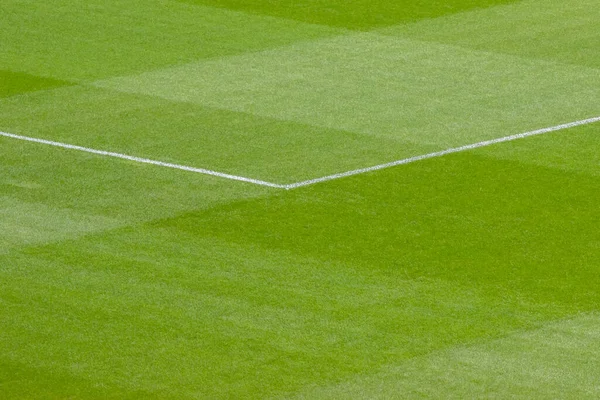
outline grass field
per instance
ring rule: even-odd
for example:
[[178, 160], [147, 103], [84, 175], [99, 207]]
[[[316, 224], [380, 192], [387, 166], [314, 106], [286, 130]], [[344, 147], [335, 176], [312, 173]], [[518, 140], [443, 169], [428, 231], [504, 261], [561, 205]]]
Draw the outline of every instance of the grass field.
[[[600, 116], [600, 8], [597, 0], [355, 0], [88, 0], [1, 0], [0, 13], [0, 399], [197, 399], [600, 398], [600, 122], [595, 120], [551, 132], [286, 190], [286, 185]], [[8, 137], [8, 133], [206, 170], [209, 174], [168, 168]], [[254, 182], [237, 181], [210, 173], [235, 175]]]

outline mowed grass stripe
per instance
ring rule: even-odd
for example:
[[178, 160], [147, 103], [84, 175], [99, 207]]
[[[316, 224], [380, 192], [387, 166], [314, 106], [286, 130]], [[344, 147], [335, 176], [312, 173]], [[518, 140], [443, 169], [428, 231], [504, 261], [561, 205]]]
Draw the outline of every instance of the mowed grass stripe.
[[[165, 168], [156, 168], [135, 163], [124, 168], [123, 164], [102, 158], [74, 152], [65, 152], [58, 158], [55, 148], [44, 146], [35, 146], [21, 141], [3, 140], [0, 150], [3, 170], [0, 179], [0, 192], [5, 199], [7, 207], [4, 211], [9, 217], [1, 219], [4, 229], [1, 236], [8, 236], [11, 243], [25, 245], [36, 237], [44, 239], [36, 242], [49, 243], [97, 230], [102, 231], [109, 227], [134, 225], [169, 215], [176, 215], [186, 210], [196, 210], [250, 197], [268, 195], [271, 189], [253, 185], [233, 185], [228, 181], [208, 176], [182, 173]], [[28, 230], [36, 235], [22, 235]], [[11, 207], [11, 203], [21, 205]]]
[[[301, 181], [346, 170], [352, 170], [495, 138], [598, 114], [599, 78], [595, 69], [530, 60], [372, 34], [358, 34], [300, 44], [268, 51], [222, 58], [146, 74], [93, 83], [113, 90], [140, 93], [144, 96], [119, 96], [80, 88], [56, 91], [56, 96], [32, 96], [5, 103], [2, 131], [93, 148], [109, 148], [116, 152], [164, 161], [174, 164], [189, 165], [270, 182]], [[168, 101], [148, 100], [154, 96], [166, 97]]]
[[595, 68], [600, 68], [600, 54], [596, 49], [600, 48], [600, 35], [597, 28], [597, 22], [600, 18], [600, 11], [595, 0], [570, 0], [563, 2], [548, 0], [525, 0], [502, 6], [469, 11], [461, 14], [380, 29], [376, 32], [401, 37], [409, 37], [421, 40], [460, 46], [471, 49], [514, 55], [525, 58], [531, 58]]
[[292, 398], [297, 399], [387, 399], [400, 397], [439, 398], [503, 398], [520, 399], [543, 398], [566, 398], [595, 399], [600, 393], [597, 379], [600, 371], [593, 360], [599, 356], [598, 345], [600, 338], [600, 317], [596, 314], [584, 314], [566, 320], [552, 322], [534, 330], [510, 335], [504, 338], [470, 346], [462, 346], [411, 359], [404, 363], [387, 367], [373, 377], [362, 377], [329, 387], [315, 388]]
[[332, 129], [336, 129], [443, 149], [501, 136], [507, 131], [518, 132], [580, 119], [581, 115], [598, 115], [598, 107], [600, 79], [596, 69], [558, 64], [417, 41], [372, 34], [356, 34], [291, 46], [286, 48], [204, 62], [128, 77], [119, 78], [93, 83], [99, 87], [160, 97], [174, 101], [185, 102]]
[[[113, 397], [134, 391], [167, 397], [253, 398], [293, 394], [309, 386], [327, 386], [332, 382], [371, 375], [386, 367], [441, 349], [481, 342], [583, 311], [594, 311], [598, 304], [597, 278], [598, 232], [592, 228], [598, 213], [594, 197], [598, 178], [467, 153], [411, 165], [401, 172], [392, 169], [373, 176], [362, 176], [252, 201], [241, 201], [203, 211], [183, 213], [175, 217], [44, 246], [30, 246], [12, 252], [0, 273], [6, 325], [3, 354], [8, 362], [34, 366], [43, 377], [49, 371], [77, 379], [37, 388], [37, 393], [73, 394], [101, 385]], [[530, 141], [508, 143], [535, 151]], [[22, 380], [7, 390], [23, 387]], [[565, 393], [575, 393], [564, 384]]]
[[85, 147], [122, 153], [172, 163], [206, 168], [230, 174], [247, 176], [275, 182], [287, 182], [315, 177], [326, 172], [344, 170], [392, 159], [411, 148], [416, 154], [433, 149], [403, 142], [378, 138], [368, 138], [356, 133], [319, 127], [186, 103], [169, 101], [155, 97], [127, 94], [103, 89], [75, 86], [53, 90], [36, 92], [0, 100], [0, 131]]
[[512, 160], [527, 164], [530, 164], [553, 168], [564, 171], [569, 171], [586, 175], [600, 176], [600, 153], [598, 149], [600, 134], [600, 124], [590, 124], [590, 125], [574, 128], [566, 134], [545, 135], [535, 138], [535, 152], [527, 146], [521, 146], [517, 143], [500, 146], [493, 146], [480, 151], [487, 156], [507, 160]]
[[0, 70], [0, 98], [14, 96], [23, 93], [44, 90], [49, 90], [53, 88], [72, 85], [72, 82], [61, 81], [37, 76], [5, 70]]
[[[399, 386], [414, 394], [463, 397], [489, 389], [487, 397], [525, 393], [531, 397], [597, 397], [597, 368], [584, 366], [596, 359], [600, 245], [598, 123], [566, 131], [474, 150], [292, 191], [280, 191], [130, 162], [65, 151], [58, 158], [56, 148], [0, 138], [0, 196], [4, 205], [0, 240], [10, 248], [0, 251], [0, 398], [244, 398], [394, 395]], [[529, 41], [487, 49], [461, 44], [448, 23], [448, 43], [441, 45], [426, 38], [370, 33], [339, 36], [337, 29], [173, 1], [59, 1], [48, 3], [7, 0], [2, 5], [0, 70], [28, 74], [0, 103], [0, 130], [22, 135], [145, 156], [169, 154], [170, 162], [201, 159], [203, 142], [214, 163], [238, 173], [253, 161], [258, 177], [290, 176], [339, 166], [342, 155], [358, 166], [401, 149], [410, 156], [598, 115], [595, 54], [570, 65], [555, 61], [594, 47], [597, 33], [572, 1], [534, 3], [565, 19], [552, 23], [532, 6], [480, 10], [480, 29], [514, 26], [515, 37], [540, 37], [544, 43]], [[160, 96], [122, 93], [88, 86], [64, 86], [33, 92], [37, 79], [92, 83], [121, 76], [129, 86], [143, 71], [159, 74], [143, 83], [158, 89]], [[478, 2], [423, 3], [407, 19], [439, 13], [445, 3], [465, 10]], [[314, 4], [306, 18], [330, 15], [341, 3], [303, 0], [296, 5]], [[574, 45], [542, 60], [526, 47], [550, 53], [555, 45]], [[476, 13], [464, 13], [465, 29], [477, 36]], [[174, 77], [181, 88], [158, 75], [176, 65], [183, 67]], [[366, 3], [354, 2], [343, 9], [345, 22]], [[519, 369], [524, 351], [538, 364]], [[170, 90], [183, 98], [169, 101], [159, 97]], [[444, 22], [427, 21], [444, 36]], [[206, 89], [215, 105], [208, 104], [197, 88]], [[431, 393], [413, 385], [430, 382]], [[498, 376], [512, 381], [509, 387], [498, 382]], [[289, 1], [279, 2], [289, 17]]]
[[255, 184], [256, 185], [277, 188], [285, 188], [284, 186], [273, 183], [240, 176], [231, 175], [216, 171], [193, 167], [159, 161], [118, 153], [102, 150], [93, 149], [85, 147], [42, 139], [12, 134], [0, 131], [0, 136], [12, 139], [19, 140], [77, 151], [89, 153], [106, 157], [118, 158], [138, 163], [149, 164], [166, 168], [176, 169], [191, 172], [232, 180]]
[[[120, 96], [123, 102], [111, 101], [111, 93], [78, 88], [55, 91], [56, 95], [44, 93], [4, 102], [4, 130], [16, 132], [41, 132], [45, 138], [70, 143], [74, 137], [81, 146], [102, 146], [108, 142], [122, 142], [116, 150], [152, 158], [170, 157], [167, 161], [176, 164], [195, 164], [196, 156], [208, 161], [207, 168], [235, 175], [252, 176], [262, 180], [282, 182], [351, 169], [444, 149], [453, 144], [469, 144], [475, 139], [505, 136], [511, 126], [518, 132], [523, 126], [537, 128], [551, 119], [560, 124], [559, 115], [571, 115], [576, 118], [584, 111], [596, 111], [594, 80], [597, 75], [584, 69], [573, 76], [565, 73], [564, 79], [573, 81], [580, 87], [575, 91], [551, 75], [536, 84], [542, 92], [519, 93], [520, 105], [525, 115], [518, 114], [511, 102], [514, 91], [507, 90], [505, 94], [506, 109], [493, 107], [480, 102], [490, 94], [480, 88], [472, 94], [472, 107], [463, 108], [460, 102], [439, 103], [434, 85], [430, 100], [418, 95], [419, 90], [413, 88], [414, 99], [404, 98], [405, 93], [389, 91], [404, 108], [403, 112], [392, 112], [388, 104], [381, 104], [375, 112], [390, 114], [387, 121], [369, 115], [368, 126], [360, 113], [367, 113], [374, 104], [359, 104], [357, 109], [330, 113], [311, 111], [315, 117], [330, 116], [346, 124], [361, 123], [362, 128], [343, 126], [354, 131], [326, 128], [310, 128], [316, 123], [312, 117], [305, 123], [279, 121], [274, 117], [255, 117], [255, 106], [250, 112], [222, 112], [223, 116], [216, 118], [218, 111], [211, 112], [215, 104], [197, 110], [176, 100], [168, 102], [137, 96]], [[524, 100], [531, 97], [531, 101], [549, 103], [547, 108], [528, 109]], [[62, 105], [60, 98], [75, 95], [81, 100]], [[226, 121], [239, 121], [240, 125], [231, 124], [234, 134], [222, 129]], [[224, 154], [220, 136], [232, 136]], [[187, 74], [180, 87], [194, 86]], [[30, 104], [25, 115], [20, 109], [21, 101]], [[186, 135], [170, 141], [167, 132], [176, 137], [183, 131]], [[533, 80], [544, 71], [530, 70]], [[100, 108], [108, 111], [106, 118], [95, 111]], [[172, 111], [159, 114], [160, 107], [169, 107]], [[569, 107], [563, 107], [564, 96], [568, 96]], [[90, 141], [80, 139], [89, 130]], [[179, 109], [187, 114], [182, 124]], [[344, 117], [353, 113], [359, 116], [351, 120]], [[243, 123], [253, 124], [252, 129], [245, 130]], [[580, 73], [584, 74], [586, 81], [577, 81]], [[432, 71], [437, 80], [444, 77]], [[430, 109], [427, 101], [435, 101]], [[294, 145], [300, 145], [302, 149], [294, 150]], [[80, 127], [82, 123], [88, 124], [84, 130]], [[352, 100], [358, 104], [360, 96]], [[541, 121], [536, 127], [532, 121]], [[335, 95], [330, 103], [335, 105]]]
[[155, 0], [145, 1], [92, 0], [84, 3], [74, 0], [58, 0], [51, 3], [5, 0], [2, 5], [0, 39], [2, 50], [0, 54], [0, 68], [56, 79], [79, 82], [147, 71], [204, 59], [249, 52], [338, 34], [346, 30], [294, 21], [256, 15], [207, 6], [191, 6], [180, 2]]
[[[365, 176], [359, 176], [289, 192], [275, 198], [261, 199], [202, 212], [182, 215], [155, 225], [203, 236], [216, 236], [227, 242], [295, 252], [299, 255], [362, 265], [366, 269], [394, 269], [404, 267], [420, 276], [440, 278], [472, 284], [491, 282], [495, 285], [521, 291], [523, 296], [579, 309], [595, 310], [594, 302], [598, 263], [598, 232], [593, 227], [600, 213], [596, 204], [598, 176], [532, 165], [515, 160], [500, 160], [483, 154], [463, 153]], [[597, 168], [597, 164], [590, 162], [589, 169]]]
[[107, 157], [119, 158], [129, 161], [185, 171], [263, 186], [280, 189], [292, 189], [376, 171], [402, 165], [461, 152], [511, 141], [558, 131], [599, 122], [600, 117], [596, 117], [522, 133], [448, 149], [437, 152], [420, 155], [387, 163], [344, 172], [294, 183], [280, 184], [258, 180], [252, 178], [233, 175], [211, 170], [154, 160], [118, 153], [47, 140], [8, 133], [0, 131], [0, 135], [7, 138], [84, 152]]
[[450, 14], [463, 12], [471, 9], [484, 8], [512, 2], [511, 0], [459, 0], [429, 1], [426, 5], [421, 3], [408, 0], [389, 1], [385, 0], [356, 0], [350, 3], [342, 0], [283, 0], [275, 2], [260, 0], [178, 0], [191, 4], [210, 5], [246, 11], [252, 13], [288, 18], [307, 22], [360, 30], [367, 30], [384, 25], [394, 25], [404, 22], [434, 18]]
[[[124, 225], [125, 221], [114, 218], [98, 215], [88, 215], [76, 212], [70, 209], [63, 209], [40, 203], [29, 203], [11, 196], [2, 189], [3, 194], [0, 198], [0, 254], [5, 254], [15, 247], [59, 241], [64, 239], [77, 237], [94, 232], [113, 229]], [[39, 189], [42, 185], [34, 185], [30, 183], [26, 186], [31, 190]], [[3, 179], [0, 183], [0, 187], [7, 184]], [[25, 187], [25, 182], [20, 184]]]
[[[360, 370], [366, 372], [386, 362], [475, 338], [482, 333], [494, 336], [537, 323], [553, 316], [534, 304], [526, 304], [511, 292], [499, 297], [480, 290], [435, 280], [412, 280], [403, 275], [368, 272], [346, 264], [329, 263], [325, 270], [321, 261], [276, 251], [262, 251], [171, 230], [134, 228], [43, 247], [31, 247], [11, 256], [12, 263], [1, 271], [0, 284], [11, 314], [2, 316], [7, 325], [0, 349], [9, 365], [21, 363], [34, 367], [43, 376], [53, 372], [59, 376], [74, 378], [67, 386], [62, 379], [45, 388], [35, 388], [40, 392], [66, 393], [101, 386], [114, 396], [136, 390], [158, 396], [186, 398], [255, 398], [298, 390], [312, 382], [324, 383], [353, 375]], [[5, 389], [17, 391], [25, 382], [17, 382]], [[451, 326], [455, 333], [436, 340]], [[27, 293], [26, 298], [14, 290], [17, 284]], [[480, 327], [476, 332], [468, 328], [476, 320]], [[27, 328], [32, 320], [38, 321], [33, 329]], [[425, 309], [429, 312], [420, 315], [416, 309]], [[83, 256], [87, 261], [84, 266], [78, 262]], [[67, 346], [73, 356], [63, 352]]]
[[291, 189], [348, 177], [376, 171], [397, 166], [447, 155], [476, 149], [501, 143], [508, 142], [533, 136], [541, 135], [562, 130], [595, 123], [600, 121], [600, 117], [597, 117], [578, 121], [518, 134], [471, 144], [455, 148], [448, 149], [437, 152], [417, 156], [395, 161], [388, 163], [340, 173], [310, 180], [286, 185], [285, 189]]

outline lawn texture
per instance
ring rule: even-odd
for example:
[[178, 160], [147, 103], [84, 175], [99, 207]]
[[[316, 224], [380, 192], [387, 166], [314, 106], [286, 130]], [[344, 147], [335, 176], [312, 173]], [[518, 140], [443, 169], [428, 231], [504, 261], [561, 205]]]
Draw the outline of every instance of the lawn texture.
[[[0, 137], [0, 399], [183, 399], [598, 398], [600, 331], [600, 123], [570, 129], [288, 191], [114, 159]], [[600, 115], [600, 10], [593, 0], [454, 1], [245, 1], [227, 0], [73, 1], [4, 0], [0, 8], [0, 131], [47, 139], [282, 183], [289, 183]]]

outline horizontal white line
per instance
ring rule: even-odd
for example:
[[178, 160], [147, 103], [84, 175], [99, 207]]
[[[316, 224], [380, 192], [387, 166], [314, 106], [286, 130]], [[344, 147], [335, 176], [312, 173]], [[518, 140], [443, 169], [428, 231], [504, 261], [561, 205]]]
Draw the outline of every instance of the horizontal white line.
[[219, 172], [211, 170], [164, 162], [113, 152], [100, 150], [37, 138], [18, 135], [0, 131], [0, 135], [9, 138], [37, 143], [95, 154], [105, 156], [118, 158], [136, 162], [149, 164], [192, 172], [269, 187], [281, 189], [293, 189], [342, 178], [366, 173], [431, 158], [439, 157], [449, 154], [470, 150], [495, 144], [547, 133], [593, 123], [600, 122], [600, 116], [582, 120], [504, 137], [493, 139], [422, 155], [412, 157], [364, 168], [343, 172], [322, 177], [289, 184], [279, 184], [261, 180]]
[[192, 172], [233, 180], [245, 182], [263, 186], [284, 189], [285, 185], [278, 184], [260, 180], [239, 176], [233, 175], [211, 170], [186, 166], [143, 158], [124, 154], [100, 150], [53, 141], [42, 139], [12, 134], [0, 131], [0, 136], [26, 141], [79, 151], [105, 156], [118, 158], [136, 162], [149, 164]]
[[484, 141], [449, 149], [399, 160], [373, 166], [344, 172], [290, 184], [284, 185], [285, 189], [292, 189], [351, 176], [379, 170], [431, 158], [440, 157], [448, 154], [460, 152], [488, 146], [499, 143], [511, 141], [527, 137], [538, 135], [593, 123], [600, 122], [600, 117], [591, 118], [550, 127], [527, 132], [508, 136]]

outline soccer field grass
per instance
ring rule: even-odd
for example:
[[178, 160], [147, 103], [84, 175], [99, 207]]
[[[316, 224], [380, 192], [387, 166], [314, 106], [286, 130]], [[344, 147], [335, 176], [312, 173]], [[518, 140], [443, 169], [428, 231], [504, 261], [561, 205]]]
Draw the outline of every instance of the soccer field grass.
[[[600, 120], [600, 10], [597, 0], [447, 0], [443, 1], [339, 0], [54, 0], [1, 0], [0, 9], [0, 399], [205, 399], [600, 398]], [[293, 184], [556, 126], [558, 130], [287, 190]], [[126, 159], [79, 150], [108, 152], [134, 157]]]

